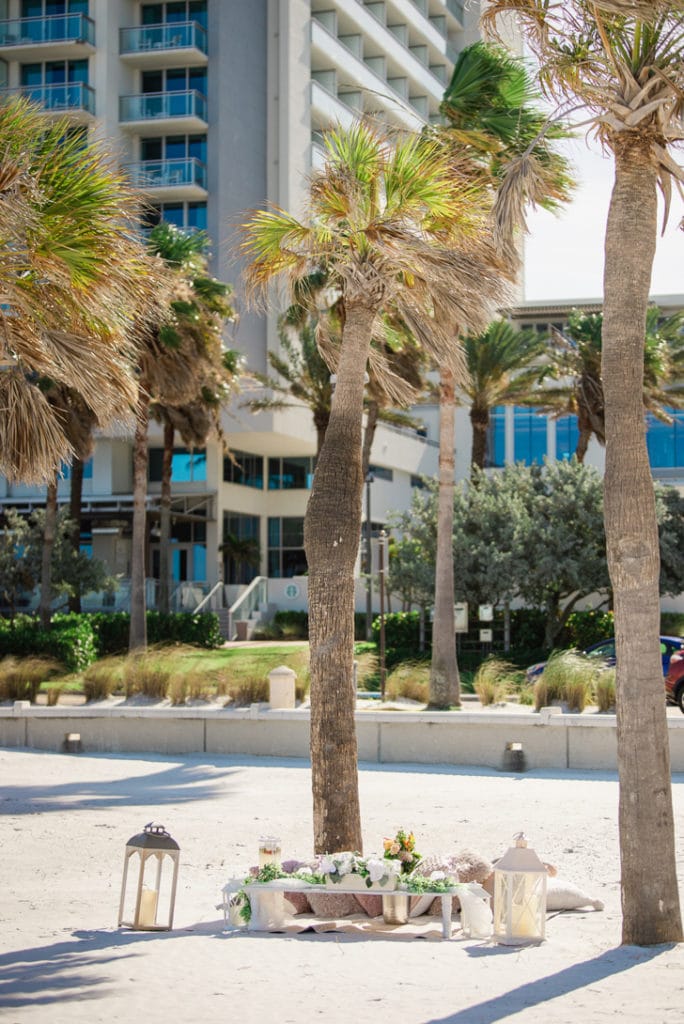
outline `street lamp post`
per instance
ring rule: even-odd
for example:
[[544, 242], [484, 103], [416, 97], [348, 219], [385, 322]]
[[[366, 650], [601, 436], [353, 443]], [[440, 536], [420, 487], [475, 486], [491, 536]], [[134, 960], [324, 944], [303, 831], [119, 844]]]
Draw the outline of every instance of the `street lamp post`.
[[366, 641], [372, 640], [372, 550], [371, 546], [372, 530], [371, 505], [371, 485], [374, 481], [374, 473], [368, 472], [365, 479], [366, 487], [366, 521], [365, 525], [366, 539], [366, 554], [365, 561], [366, 583]]

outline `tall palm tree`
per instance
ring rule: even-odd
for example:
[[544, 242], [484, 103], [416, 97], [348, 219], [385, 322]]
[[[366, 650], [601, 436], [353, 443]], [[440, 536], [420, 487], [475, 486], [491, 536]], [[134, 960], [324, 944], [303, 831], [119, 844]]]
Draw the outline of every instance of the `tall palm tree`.
[[[133, 452], [133, 514], [131, 570], [131, 612], [129, 648], [133, 650], [146, 647], [145, 553], [147, 529], [146, 501], [148, 457], [147, 436], [152, 404], [159, 408], [181, 408], [204, 403], [203, 415], [207, 415], [208, 395], [214, 401], [232, 381], [224, 355], [220, 333], [226, 320], [234, 315], [228, 297], [230, 287], [206, 274], [207, 237], [200, 233], [187, 233], [163, 222], [150, 232], [149, 249], [165, 266], [170, 298], [168, 322], [142, 321], [139, 325], [138, 373], [139, 384]], [[173, 448], [171, 427], [177, 425], [168, 416], [169, 427], [166, 437]], [[163, 578], [168, 578], [168, 565], [162, 569]], [[208, 414], [207, 419], [215, 425], [217, 419]], [[166, 498], [171, 499], [167, 479]], [[164, 525], [167, 530], [170, 516], [166, 516]], [[168, 543], [162, 545], [168, 556]]]
[[452, 332], [444, 329], [432, 315], [434, 293], [439, 293], [451, 322], [465, 325], [479, 320], [481, 309], [478, 294], [494, 288], [487, 243], [479, 241], [484, 213], [477, 188], [441, 145], [429, 137], [388, 138], [362, 123], [326, 135], [326, 167], [311, 178], [309, 216], [301, 221], [279, 208], [254, 212], [244, 227], [243, 251], [250, 262], [248, 273], [252, 285], [263, 290], [278, 275], [300, 280], [308, 271], [325, 267], [342, 296], [344, 312], [335, 391], [328, 427], [318, 460], [305, 518], [304, 536], [309, 573], [312, 786], [314, 803], [314, 846], [317, 851], [361, 848], [353, 683], [354, 568], [361, 529], [361, 457], [364, 378], [382, 311], [392, 305], [428, 353], [444, 361], [448, 352], [458, 367], [458, 353]]
[[163, 449], [160, 498], [159, 579], [158, 607], [161, 612], [169, 612], [170, 592], [171, 487], [174, 439], [177, 431], [187, 448], [203, 447], [212, 434], [222, 440], [221, 412], [234, 388], [238, 369], [238, 357], [235, 351], [223, 348], [222, 332], [226, 323], [235, 319], [235, 311], [230, 301], [231, 287], [208, 274], [208, 240], [202, 232], [186, 233], [169, 224], [161, 223], [150, 233], [149, 244], [153, 251], [169, 265], [183, 271], [187, 278], [186, 294], [181, 304], [175, 303], [176, 328], [179, 337], [178, 344], [188, 346], [189, 336], [195, 339], [187, 354], [192, 358], [191, 377], [195, 385], [195, 394], [182, 404], [165, 401], [165, 395], [155, 394], [151, 406], [151, 415], [163, 424]]
[[[619, 823], [622, 870], [622, 940], [626, 943], [650, 944], [682, 940], [682, 925], [677, 883], [668, 741], [659, 646], [658, 538], [654, 493], [646, 445], [643, 409], [644, 340], [651, 276], [658, 228], [657, 191], [662, 190], [667, 217], [673, 181], [684, 182], [684, 169], [675, 160], [673, 148], [683, 138], [682, 93], [684, 86], [684, 5], [681, 0], [568, 0], [562, 5], [540, 0], [491, 0], [485, 11], [486, 26], [495, 27], [499, 15], [515, 14], [538, 61], [540, 81], [548, 96], [584, 110], [592, 130], [613, 156], [615, 173], [605, 236], [602, 375], [605, 410], [606, 460], [604, 511], [609, 569], [614, 595], [617, 662], [617, 725], [620, 786]], [[526, 164], [523, 159], [507, 190], [514, 198]]]
[[492, 408], [502, 405], [525, 404], [542, 372], [538, 362], [546, 350], [545, 339], [534, 330], [516, 330], [508, 321], [498, 320], [491, 323], [483, 333], [477, 336], [466, 336], [463, 341], [468, 371], [468, 380], [460, 391], [459, 398], [468, 402], [472, 433], [471, 465], [481, 470], [485, 467], [488, 454], [487, 447]]
[[[601, 373], [603, 317], [601, 313], [587, 313], [575, 310], [570, 314], [565, 331], [552, 331], [546, 355], [542, 386], [534, 395], [534, 403], [541, 410], [559, 416], [576, 415], [578, 423], [578, 439], [575, 453], [578, 461], [583, 462], [592, 435], [601, 445], [605, 445], [605, 410]], [[643, 409], [664, 422], [672, 423], [669, 407], [682, 407], [684, 396], [678, 386], [680, 352], [683, 347], [681, 335], [684, 319], [682, 312], [663, 320], [658, 307], [650, 306], [647, 311], [644, 350]]]
[[[534, 105], [536, 97], [523, 64], [500, 48], [479, 43], [464, 49], [457, 59], [441, 108], [447, 123], [443, 133], [450, 145], [458, 149], [469, 162], [482, 190], [490, 197], [499, 189], [504, 169], [524, 151], [538, 135], [544, 118]], [[449, 367], [440, 366], [440, 428], [439, 481], [434, 619], [429, 704], [436, 708], [460, 704], [460, 683], [454, 638], [454, 573], [452, 553], [454, 482], [453, 444], [455, 383]], [[552, 141], [564, 131], [553, 126], [535, 146], [535, 174], [528, 177], [526, 190], [515, 211], [519, 227], [524, 225], [525, 203], [538, 203], [552, 209], [567, 196], [569, 184], [565, 162], [556, 154]], [[510, 277], [514, 276], [521, 262], [516, 241], [512, 235], [506, 237], [501, 246]], [[464, 334], [470, 333], [459, 323], [457, 329]]]

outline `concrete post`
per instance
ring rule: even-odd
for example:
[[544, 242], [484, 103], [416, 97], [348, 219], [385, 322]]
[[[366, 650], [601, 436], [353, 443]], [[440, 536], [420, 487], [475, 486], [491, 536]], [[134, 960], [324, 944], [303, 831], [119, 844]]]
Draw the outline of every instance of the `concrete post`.
[[272, 709], [290, 709], [295, 707], [295, 689], [296, 673], [286, 666], [281, 666], [274, 669], [268, 674], [269, 688], [269, 704]]

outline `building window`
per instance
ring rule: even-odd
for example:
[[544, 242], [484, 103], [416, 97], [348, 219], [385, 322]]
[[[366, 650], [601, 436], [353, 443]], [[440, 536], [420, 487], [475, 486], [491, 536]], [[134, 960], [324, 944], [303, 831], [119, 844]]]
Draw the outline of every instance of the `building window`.
[[[172, 459], [172, 482], [205, 482], [207, 478], [206, 473], [206, 451], [201, 449], [192, 451], [185, 448], [174, 448]], [[162, 474], [163, 448], [149, 448], [148, 476], [149, 482], [161, 482]]]
[[417, 475], [412, 474], [410, 480], [410, 484], [411, 488], [416, 489], [426, 489], [427, 483], [425, 477]]
[[179, 136], [155, 137], [141, 139], [140, 148], [140, 160], [145, 161], [153, 161], [187, 159], [195, 158], [205, 165], [207, 140], [205, 135], [181, 135]]
[[514, 462], [522, 462], [526, 465], [541, 464], [547, 452], [547, 417], [537, 414], [534, 410], [515, 406], [514, 411]]
[[197, 91], [206, 97], [207, 85], [207, 74], [205, 68], [189, 68], [184, 67], [143, 71], [141, 78], [141, 92], [146, 95], [170, 92], [178, 92]]
[[487, 442], [487, 449], [485, 465], [492, 468], [502, 468], [505, 464], [505, 406], [497, 406], [491, 410]]
[[650, 465], [654, 468], [672, 468], [684, 466], [684, 411], [671, 409], [667, 410], [673, 418], [673, 424], [667, 424], [657, 419], [650, 413], [646, 415], [647, 435], [647, 443]]
[[310, 489], [312, 485], [315, 461], [313, 457], [288, 457], [284, 458], [268, 458], [268, 490], [295, 489]]
[[141, 20], [142, 25], [154, 25], [192, 21], [196, 21], [206, 29], [207, 25], [207, 5], [206, 0], [180, 0], [180, 2], [152, 3], [142, 5]]
[[[93, 476], [93, 458], [91, 457], [83, 463], [83, 480], [91, 480]], [[60, 474], [63, 479], [67, 480], [71, 479], [71, 464], [63, 462], [61, 468]]]
[[575, 415], [569, 415], [559, 418], [556, 422], [556, 456], [557, 460], [569, 460], [575, 455], [579, 436], [579, 432], [577, 418]]
[[228, 456], [224, 457], [223, 466], [223, 481], [256, 488], [263, 489], [263, 457], [239, 451], [232, 451], [232, 458]]
[[75, 83], [88, 84], [88, 60], [55, 61], [39, 63], [22, 64], [20, 72], [22, 86], [31, 87], [37, 87]]
[[304, 575], [307, 570], [307, 566], [303, 543], [304, 521], [303, 517], [268, 517], [268, 575], [272, 578], [287, 578], [297, 575]]
[[181, 229], [189, 231], [200, 230], [205, 231], [207, 226], [207, 207], [206, 202], [170, 202], [147, 207], [142, 222], [143, 230], [150, 230], [162, 222], [172, 224]]
[[225, 511], [223, 519], [223, 544], [224, 582], [231, 584], [248, 584], [259, 574], [259, 547], [260, 517]]
[[46, 17], [71, 13], [89, 15], [89, 5], [88, 0], [21, 0], [21, 18]]
[[379, 479], [389, 481], [393, 481], [393, 470], [383, 467], [373, 465], [369, 465], [368, 472], [372, 474], [376, 480]]

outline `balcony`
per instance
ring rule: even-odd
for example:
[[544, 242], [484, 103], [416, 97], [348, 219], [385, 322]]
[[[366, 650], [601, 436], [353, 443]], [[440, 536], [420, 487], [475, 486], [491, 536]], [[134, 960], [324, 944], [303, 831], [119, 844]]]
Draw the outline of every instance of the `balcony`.
[[133, 185], [151, 194], [156, 198], [162, 200], [170, 199], [193, 200], [206, 198], [206, 167], [202, 162], [195, 158], [153, 161], [144, 161], [128, 165], [125, 169]]
[[207, 130], [206, 98], [196, 90], [157, 92], [120, 97], [120, 106], [119, 121], [122, 128], [129, 130], [142, 130], [151, 135], [161, 135], [170, 132], [194, 132]]
[[95, 91], [89, 86], [82, 83], [58, 83], [60, 84], [23, 86], [0, 90], [0, 99], [13, 95], [19, 95], [43, 107], [47, 114], [66, 117], [75, 124], [88, 124], [95, 118]]
[[76, 59], [86, 57], [95, 52], [95, 24], [91, 19], [80, 13], [25, 18], [0, 21], [0, 55], [9, 60], [19, 60], [23, 62], [62, 59]]
[[186, 67], [206, 65], [208, 63], [206, 30], [196, 22], [195, 21], [152, 25], [120, 29], [120, 56], [122, 61], [140, 68], [155, 68], [167, 66], [170, 58]]

